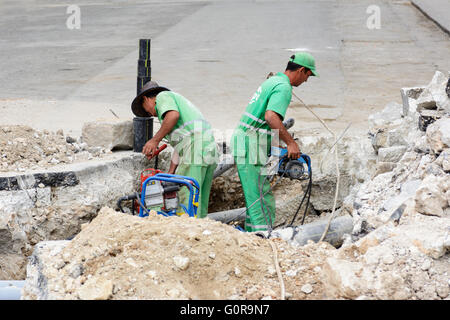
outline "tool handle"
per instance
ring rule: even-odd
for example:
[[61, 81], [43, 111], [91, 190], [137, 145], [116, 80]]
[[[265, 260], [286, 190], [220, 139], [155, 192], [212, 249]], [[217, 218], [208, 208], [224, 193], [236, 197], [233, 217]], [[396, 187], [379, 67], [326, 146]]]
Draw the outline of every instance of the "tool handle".
[[167, 144], [164, 144], [156, 150], [154, 154], [153, 154], [149, 157], [147, 158], [150, 160], [155, 157], [162, 151], [167, 148]]

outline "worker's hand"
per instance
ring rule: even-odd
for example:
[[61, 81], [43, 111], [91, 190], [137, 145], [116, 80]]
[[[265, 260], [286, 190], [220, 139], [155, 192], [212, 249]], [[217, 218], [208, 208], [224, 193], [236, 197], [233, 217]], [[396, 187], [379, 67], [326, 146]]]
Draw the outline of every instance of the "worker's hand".
[[299, 147], [295, 141], [293, 141], [293, 142], [287, 145], [288, 157], [292, 159], [298, 159], [300, 156], [300, 151]]
[[142, 153], [148, 158], [150, 159], [157, 150], [158, 148], [159, 141], [156, 141], [158, 140], [152, 138], [144, 145]]

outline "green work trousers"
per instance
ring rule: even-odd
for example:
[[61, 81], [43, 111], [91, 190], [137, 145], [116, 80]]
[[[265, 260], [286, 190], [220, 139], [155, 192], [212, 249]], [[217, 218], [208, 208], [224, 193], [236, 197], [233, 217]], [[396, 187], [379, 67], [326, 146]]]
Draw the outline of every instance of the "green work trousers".
[[[180, 164], [176, 170], [176, 174], [190, 177], [194, 178], [199, 183], [200, 189], [198, 202], [197, 215], [198, 218], [205, 218], [208, 213], [208, 208], [210, 192], [212, 183], [213, 177], [214, 172], [217, 166], [215, 163], [210, 165], [196, 165]], [[188, 208], [189, 193], [189, 189], [187, 187], [183, 187], [180, 191], [179, 195], [180, 197], [180, 202]]]
[[263, 206], [266, 214], [263, 213], [261, 206], [259, 185], [258, 184], [258, 177], [260, 176], [260, 184], [264, 183], [262, 195], [263, 194], [270, 190], [270, 183], [267, 179], [263, 179], [267, 176], [260, 174], [263, 166], [256, 164], [241, 164], [237, 163], [237, 168], [244, 194], [247, 209], [245, 223], [245, 230], [250, 232], [267, 230], [269, 225], [273, 225], [275, 217], [275, 199], [271, 191], [264, 196]]

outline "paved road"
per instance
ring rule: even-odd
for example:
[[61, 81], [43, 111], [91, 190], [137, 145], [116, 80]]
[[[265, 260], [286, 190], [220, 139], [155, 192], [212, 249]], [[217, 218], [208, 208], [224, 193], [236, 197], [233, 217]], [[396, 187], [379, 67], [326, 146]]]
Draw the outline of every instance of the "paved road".
[[[31, 1], [0, 1], [0, 68], [3, 74], [0, 80], [0, 123], [20, 123], [53, 130], [60, 128], [79, 135], [83, 122], [103, 118], [113, 118], [110, 108], [122, 118], [132, 118], [129, 105], [135, 93], [138, 38], [152, 38], [152, 78], [186, 96], [198, 106], [215, 128], [232, 130], [253, 93], [269, 72], [283, 71], [290, 55], [297, 50], [306, 50], [315, 55], [320, 76], [293, 90], [323, 117], [329, 119], [329, 126], [341, 131], [351, 120], [351, 132], [365, 130], [369, 114], [381, 109], [390, 101], [401, 102], [399, 90], [403, 87], [428, 84], [436, 70], [450, 71], [450, 37], [407, 1], [343, 1], [274, 1], [126, 1], [72, 1], [81, 8], [81, 30], [69, 30], [66, 26], [66, 4], [48, 0]], [[298, 119], [294, 129], [325, 132], [319, 122], [294, 100], [287, 114]], [[381, 29], [367, 29], [367, 8], [372, 5], [380, 7]]]

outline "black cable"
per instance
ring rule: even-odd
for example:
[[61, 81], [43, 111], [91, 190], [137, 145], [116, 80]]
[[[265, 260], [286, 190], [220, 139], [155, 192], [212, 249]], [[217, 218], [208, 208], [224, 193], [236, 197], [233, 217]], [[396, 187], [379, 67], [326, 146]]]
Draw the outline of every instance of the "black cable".
[[306, 197], [308, 197], [307, 199], [307, 203], [305, 209], [303, 217], [303, 220], [301, 224], [303, 224], [305, 219], [307, 210], [309, 205], [310, 196], [312, 187], [312, 176], [310, 173], [310, 177], [308, 185], [304, 195], [297, 209], [291, 222], [288, 226], [289, 227], [293, 226], [293, 222], [294, 223], [298, 213], [300, 210]]
[[308, 186], [309, 188], [308, 193], [308, 197], [307, 202], [304, 213], [301, 224], [302, 226], [304, 223], [308, 208], [310, 200], [311, 193], [312, 187], [312, 177], [310, 177], [309, 185]]
[[295, 221], [297, 215], [306, 197], [308, 197], [302, 221], [301, 225], [302, 224], [303, 225], [309, 205], [310, 198], [312, 186], [312, 173], [311, 166], [309, 166], [309, 182], [307, 188], [299, 206], [298, 207], [296, 212], [291, 222], [288, 226], [289, 227], [293, 226], [293, 224]]

